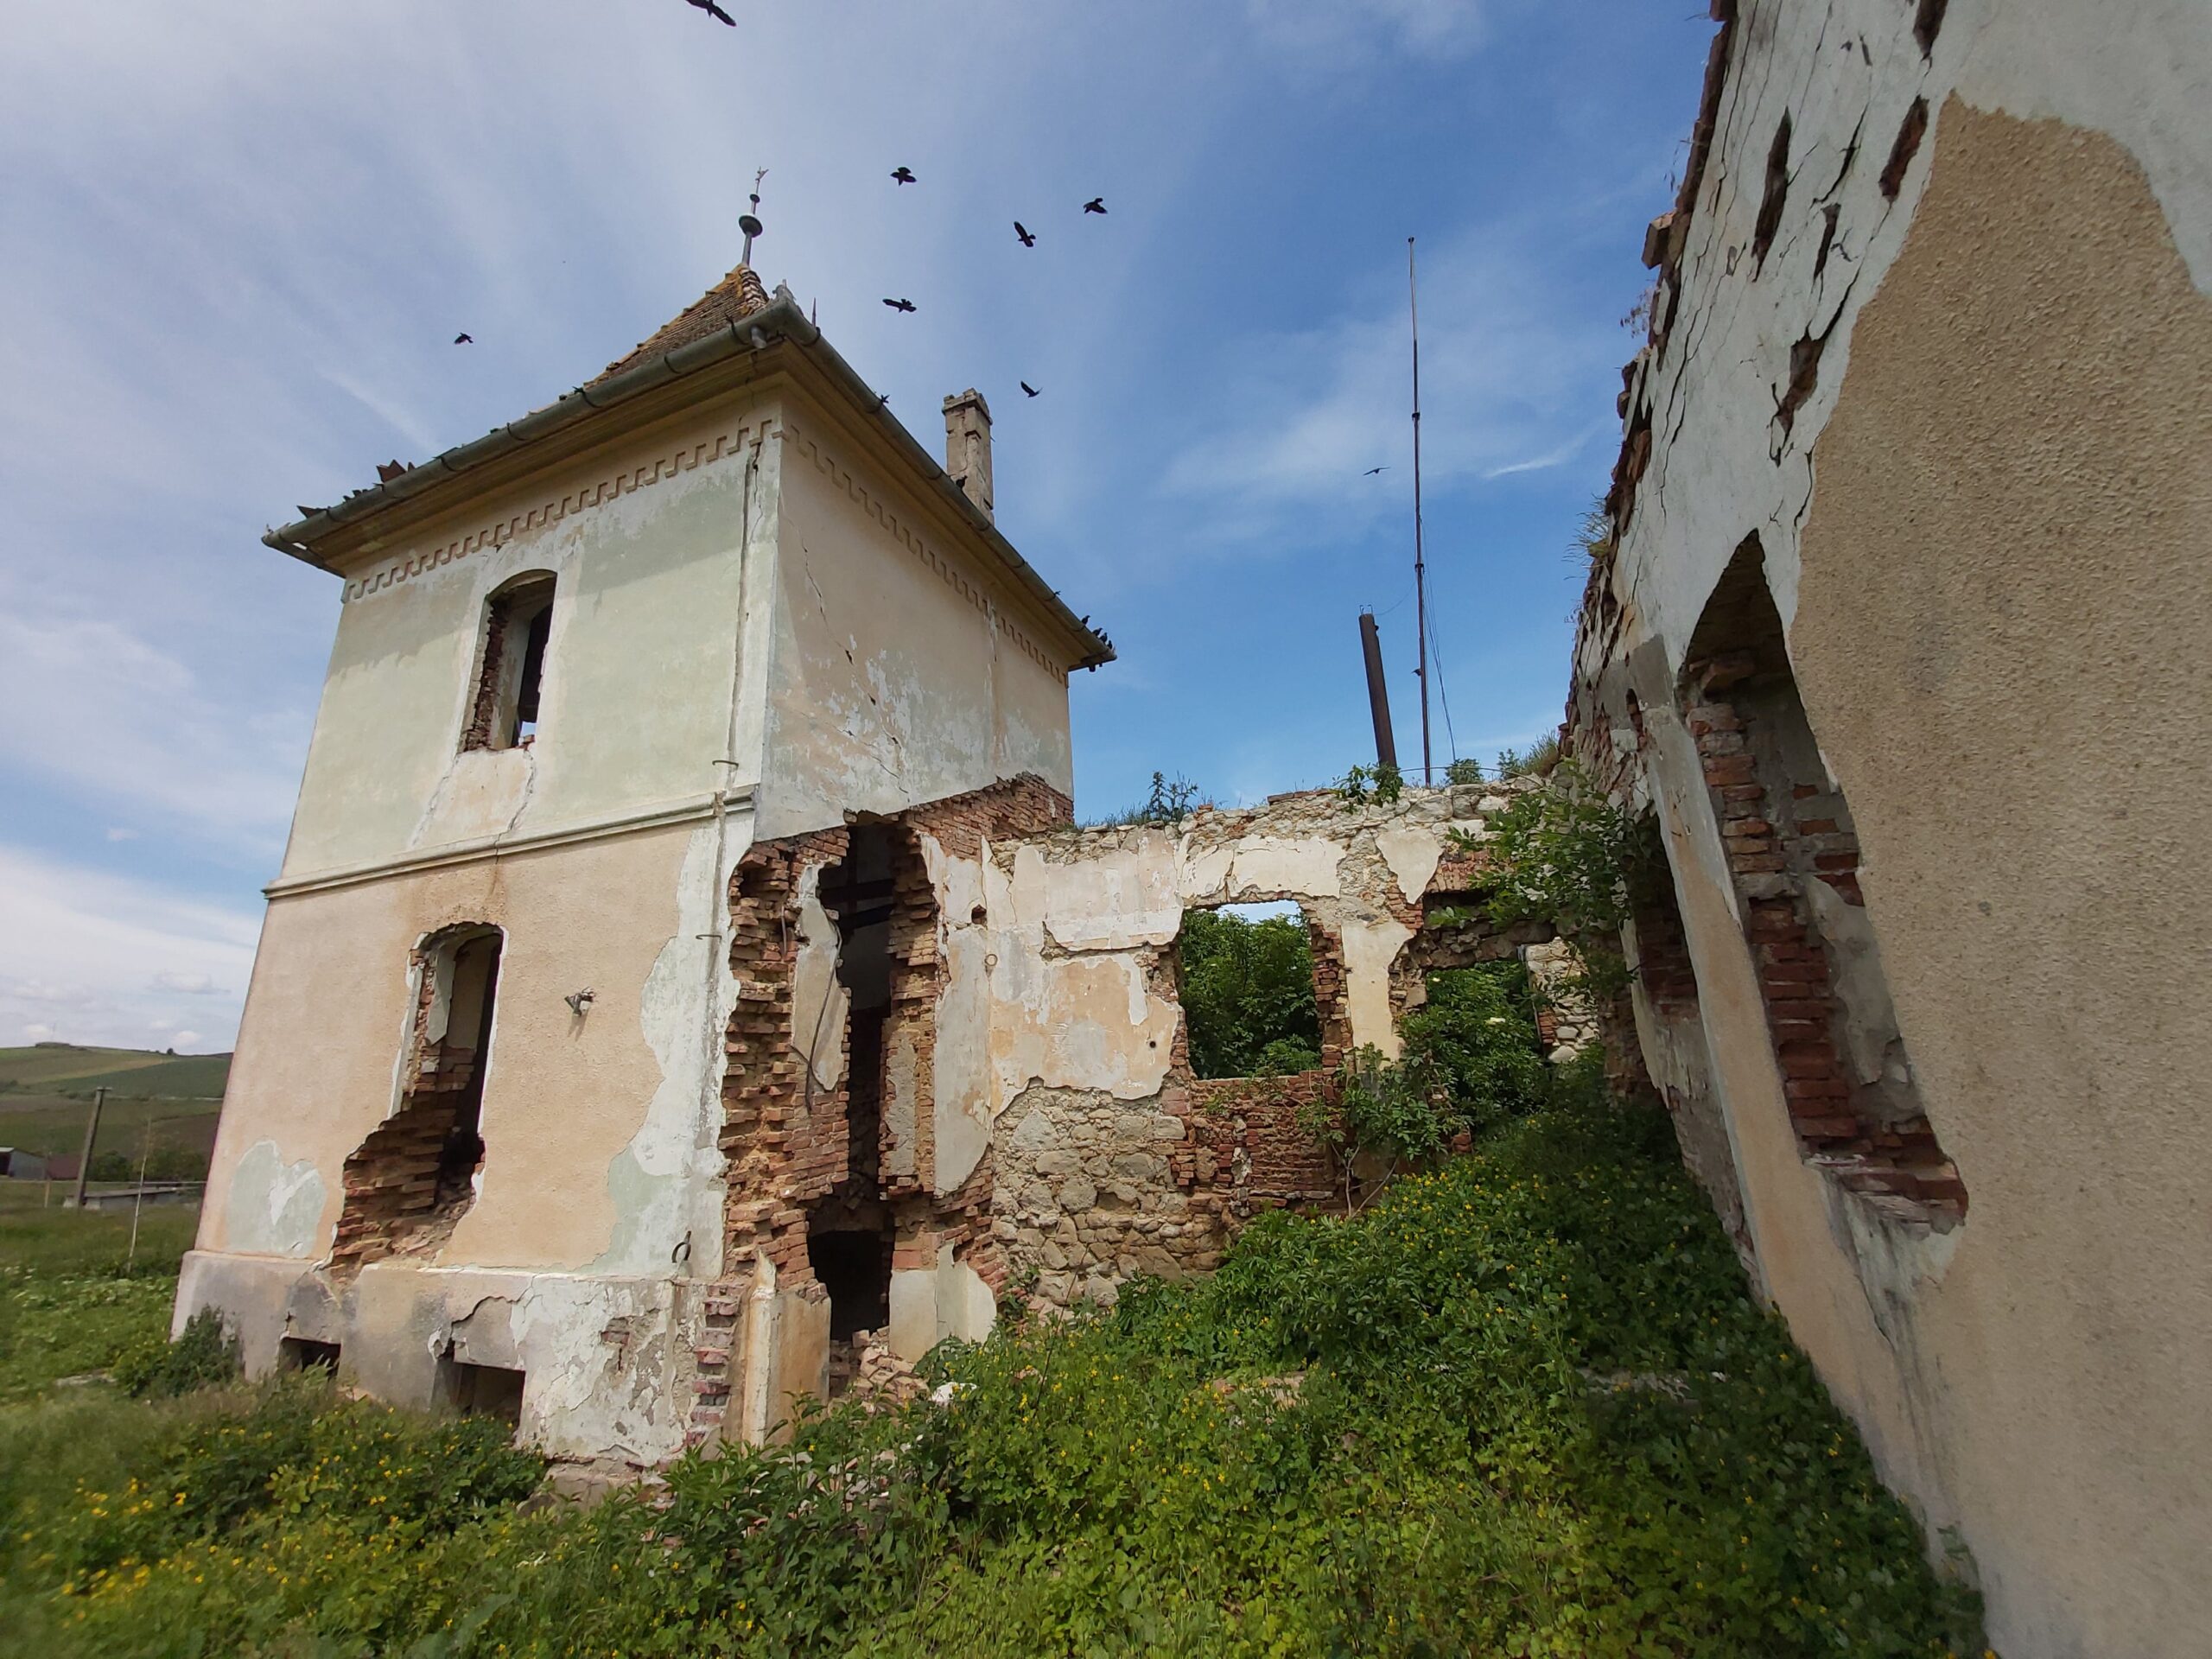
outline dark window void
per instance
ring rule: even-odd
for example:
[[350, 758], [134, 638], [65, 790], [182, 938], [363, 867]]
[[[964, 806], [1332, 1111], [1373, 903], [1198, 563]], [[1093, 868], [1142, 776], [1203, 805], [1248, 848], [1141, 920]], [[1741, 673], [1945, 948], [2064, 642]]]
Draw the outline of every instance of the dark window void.
[[278, 1349], [278, 1368], [282, 1370], [296, 1372], [312, 1371], [334, 1376], [339, 1367], [341, 1351], [340, 1344], [298, 1338], [287, 1337], [280, 1339]]
[[880, 1331], [888, 1324], [893, 1242], [887, 1232], [874, 1230], [813, 1232], [808, 1241], [809, 1262], [816, 1277], [829, 1293], [831, 1313], [830, 1340], [843, 1343], [862, 1331]]
[[333, 1250], [333, 1268], [345, 1269], [394, 1255], [419, 1255], [435, 1251], [474, 1200], [475, 1179], [485, 1150], [479, 1125], [493, 1034], [502, 940], [496, 930], [473, 924], [434, 936], [421, 947], [415, 1023], [410, 1041], [401, 1107], [365, 1138], [344, 1165], [345, 1201]]
[[499, 749], [519, 747], [534, 740], [540, 715], [540, 696], [550, 627], [556, 580], [542, 574], [516, 578], [494, 593], [486, 603], [475, 690], [462, 747]]
[[489, 1417], [513, 1426], [519, 1423], [526, 1375], [522, 1370], [475, 1364], [454, 1360], [448, 1357], [442, 1362], [442, 1391], [446, 1402], [463, 1415]]
[[1177, 946], [1178, 976], [1192, 1075], [1201, 1078], [1288, 1075], [1316, 1069], [1323, 1064], [1322, 1020], [1316, 987], [1314, 942], [1306, 918], [1294, 902], [1237, 905], [1185, 912]]

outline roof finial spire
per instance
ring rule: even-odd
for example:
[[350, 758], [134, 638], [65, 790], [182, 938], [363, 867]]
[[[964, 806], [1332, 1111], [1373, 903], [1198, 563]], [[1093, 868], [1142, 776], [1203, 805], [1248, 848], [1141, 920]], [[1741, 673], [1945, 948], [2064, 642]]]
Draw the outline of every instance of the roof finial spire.
[[749, 199], [753, 212], [741, 215], [739, 223], [744, 237], [741, 263], [748, 266], [752, 264], [753, 238], [763, 232], [764, 228], [756, 213], [760, 203], [760, 185], [768, 169], [764, 167], [756, 170], [753, 190]]

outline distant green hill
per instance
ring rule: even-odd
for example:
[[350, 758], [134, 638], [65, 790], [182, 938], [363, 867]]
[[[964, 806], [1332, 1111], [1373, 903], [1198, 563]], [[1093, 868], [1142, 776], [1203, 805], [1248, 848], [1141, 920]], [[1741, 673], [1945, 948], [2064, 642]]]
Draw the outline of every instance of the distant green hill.
[[179, 1056], [138, 1049], [86, 1047], [60, 1044], [43, 1044], [29, 1047], [0, 1048], [0, 1092], [33, 1091], [73, 1096], [86, 1095], [105, 1085], [115, 1098], [214, 1098], [223, 1094], [231, 1054]]

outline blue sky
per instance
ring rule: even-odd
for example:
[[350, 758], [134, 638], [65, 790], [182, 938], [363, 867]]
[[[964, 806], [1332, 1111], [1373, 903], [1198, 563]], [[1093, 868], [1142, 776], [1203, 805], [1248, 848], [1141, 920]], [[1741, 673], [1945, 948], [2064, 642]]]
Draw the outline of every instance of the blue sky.
[[814, 304], [831, 340], [934, 449], [943, 393], [976, 384], [993, 403], [999, 524], [1036, 566], [1114, 635], [1122, 661], [1073, 683], [1079, 812], [1137, 800], [1157, 767], [1227, 803], [1329, 779], [1370, 753], [1354, 618], [1363, 605], [1380, 615], [1403, 755], [1416, 749], [1404, 238], [1421, 238], [1427, 508], [1433, 612], [1458, 752], [1485, 757], [1551, 728], [1563, 702], [1576, 524], [1609, 470], [1643, 225], [1669, 202], [1712, 28], [1694, 0], [860, 0], [733, 10], [734, 30], [675, 0], [396, 0], [349, 6], [216, 1], [40, 8], [12, 18], [0, 72], [1, 270], [0, 501], [0, 1044], [42, 1037], [208, 1049], [231, 1042], [335, 625], [336, 582], [259, 546], [261, 529], [537, 405], [620, 355], [728, 269], [753, 168], [768, 167], [758, 267]]

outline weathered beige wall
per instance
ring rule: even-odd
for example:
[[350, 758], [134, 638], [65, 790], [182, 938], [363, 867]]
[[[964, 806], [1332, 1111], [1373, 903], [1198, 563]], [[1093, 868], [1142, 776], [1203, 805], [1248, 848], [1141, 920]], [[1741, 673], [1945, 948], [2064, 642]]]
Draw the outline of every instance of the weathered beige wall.
[[1983, 1554], [2008, 1600], [2062, 1596], [2080, 1609], [2082, 1650], [2114, 1654], [2212, 1638], [2212, 1011], [2201, 984], [2212, 918], [2204, 866], [2212, 807], [2212, 702], [2202, 680], [2212, 633], [2212, 300], [2194, 287], [2140, 167], [2106, 135], [1977, 111], [1954, 98], [1942, 111], [1931, 178], [1902, 253], [1854, 328], [1850, 372], [1819, 446], [1792, 642], [1806, 706], [1859, 824], [1868, 901], [1923, 1090], [1974, 1201], [1951, 1267], [1916, 1313], [1930, 1349], [1916, 1378], [1942, 1402], [1934, 1452], [1963, 1514], [2005, 1517], [2004, 1547]]
[[[736, 772], [715, 764], [728, 756], [741, 653], [748, 679], [763, 682], [768, 556], [772, 550], [773, 482], [753, 464], [766, 408], [757, 394], [697, 410], [577, 459], [554, 478], [499, 493], [409, 534], [404, 545], [349, 562], [344, 603], [283, 870], [288, 880], [498, 836], [524, 836], [690, 803], [758, 777], [758, 709], [740, 708]], [[557, 582], [537, 738], [528, 750], [461, 752], [487, 595], [515, 574], [550, 571]]]
[[1028, 629], [1005, 607], [918, 493], [895, 481], [837, 427], [797, 403], [786, 403], [779, 430], [779, 519], [774, 632], [760, 813], [764, 839], [842, 823], [847, 811], [892, 812], [1032, 772], [1066, 794], [1073, 789], [1065, 681], [1022, 648]]
[[[490, 922], [505, 934], [481, 1123], [486, 1149], [480, 1195], [440, 1256], [444, 1262], [639, 1272], [663, 1268], [687, 1232], [709, 1253], [719, 1230], [713, 1185], [716, 1169], [707, 1039], [719, 963], [698, 933], [716, 885], [715, 829], [671, 827], [278, 899], [270, 907], [217, 1141], [200, 1248], [314, 1259], [327, 1249], [342, 1203], [342, 1162], [395, 1108], [410, 1013], [410, 952], [429, 932], [460, 921]], [[596, 1000], [579, 1020], [563, 999], [588, 986]]]
[[[2212, 1025], [2194, 983], [2211, 906], [2194, 877], [2212, 785], [2196, 663], [2212, 611], [2212, 163], [2202, 110], [2212, 73], [2212, 11], [2171, 0], [2090, 8], [2046, 0], [1952, 0], [1946, 12], [1852, 0], [1811, 10], [1756, 0], [1739, 8], [1708, 162], [1677, 246], [1681, 292], [1672, 333], [1636, 365], [1630, 408], [1655, 434], [1627, 528], [1577, 643], [1578, 736], [1635, 759], [1631, 787], [1659, 810], [1697, 971], [1704, 1056], [1673, 1056], [1711, 1077], [1761, 1278], [1891, 1478], [1936, 1529], [1955, 1528], [1988, 1594], [1991, 1637], [2006, 1657], [2197, 1655], [2212, 1611], [2212, 1232], [2206, 1229], [2212, 1125], [2201, 1106]], [[1858, 823], [1864, 892], [1923, 1102], [1971, 1195], [1964, 1224], [1943, 1236], [1883, 1221], [1806, 1160], [1790, 1122], [1699, 755], [1675, 707], [1674, 677], [1722, 567], [1756, 531], [1813, 732]], [[1789, 115], [1788, 186], [1768, 257], [1751, 253], [1770, 144]], [[1927, 99], [1928, 132], [1885, 194], [1878, 178], [1914, 99]], [[1810, 341], [1825, 341], [1789, 427], [1775, 412]], [[1935, 15], [1942, 27], [1925, 51], [1912, 23]]]

